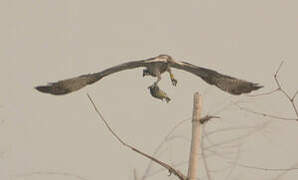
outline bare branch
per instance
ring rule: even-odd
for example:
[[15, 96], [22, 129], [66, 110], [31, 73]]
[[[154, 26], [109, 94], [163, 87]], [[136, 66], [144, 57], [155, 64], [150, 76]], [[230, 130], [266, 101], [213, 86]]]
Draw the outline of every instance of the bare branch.
[[[256, 95], [252, 95], [249, 97], [255, 97], [263, 95], [269, 95], [278, 91], [280, 91], [287, 99], [291, 105], [295, 113], [297, 118], [294, 119], [290, 118], [285, 118], [272, 115], [271, 115], [264, 113], [257, 112], [249, 110], [248, 112], [253, 112], [251, 113], [258, 114], [264, 116], [270, 117], [275, 119], [288, 120], [294, 120], [298, 121], [298, 109], [294, 102], [296, 97], [297, 97], [298, 91], [298, 89], [291, 98], [287, 92], [285, 91], [281, 85], [280, 81], [278, 79], [279, 72], [284, 62], [283, 60], [278, 67], [274, 75], [274, 80], [277, 87], [276, 89], [270, 92]], [[243, 108], [242, 109], [243, 111]]]
[[[288, 173], [290, 171], [284, 171], [281, 173], [272, 180], [279, 180], [280, 179]], [[295, 163], [295, 164], [291, 166], [294, 167], [298, 165], [298, 163]]]
[[[149, 177], [155, 175], [161, 172], [163, 172], [166, 170], [164, 169], [159, 169], [157, 170], [153, 171], [155, 172], [151, 172], [146, 176]], [[188, 161], [184, 161], [182, 162], [176, 163], [171, 166], [177, 167], [181, 167], [179, 166], [185, 165], [189, 162]], [[212, 152], [213, 154], [214, 155], [210, 155], [210, 153], [205, 155], [206, 160], [207, 159], [211, 157], [215, 157], [213, 156], [217, 155], [213, 152]], [[200, 160], [202, 156], [202, 155], [200, 152]], [[212, 172], [215, 170], [210, 170], [210, 172]], [[212, 150], [205, 150], [207, 151], [211, 151]], [[235, 154], [234, 151], [233, 154]], [[218, 154], [217, 156], [219, 156]], [[231, 160], [230, 158], [229, 160]]]
[[[205, 149], [209, 149], [220, 146], [226, 145], [233, 142], [244, 139], [245, 138], [247, 138], [251, 136], [255, 133], [260, 131], [266, 128], [271, 122], [267, 121], [269, 122], [265, 122], [255, 126], [254, 128], [246, 133], [240, 136], [229, 139], [226, 140], [219, 143], [215, 143], [206, 147], [205, 148]], [[206, 136], [210, 135], [208, 134], [210, 133], [206, 133]], [[212, 133], [214, 133], [213, 131]]]
[[[225, 156], [227, 155], [226, 153], [222, 154], [219, 154], [219, 152], [222, 153], [222, 148], [221, 148], [218, 153], [217, 150], [212, 150], [214, 147], [219, 146], [225, 145], [235, 141], [240, 140], [244, 138], [246, 138], [263, 129], [271, 122], [267, 121], [269, 122], [261, 123], [260, 125], [254, 126], [250, 126], [244, 127], [246, 126], [241, 127], [236, 127], [235, 129], [232, 128], [231, 130], [239, 130], [239, 128], [242, 130], [245, 129], [252, 129], [246, 133], [248, 134], [245, 134], [239, 137], [235, 137], [222, 142], [216, 144], [211, 141], [208, 136], [209, 136], [215, 133], [217, 131], [211, 131], [211, 133], [206, 133], [204, 128], [203, 130], [203, 133], [202, 142], [204, 142], [205, 137], [210, 143], [209, 147], [204, 147], [204, 151], [208, 151], [209, 154], [215, 155], [222, 159], [226, 160], [226, 162], [228, 162], [232, 165], [229, 167], [229, 171], [225, 179], [228, 179], [231, 175], [233, 171], [234, 171], [238, 164], [240, 152], [240, 148], [242, 145], [243, 144], [239, 144], [236, 146], [237, 150], [236, 155], [233, 159], [229, 157]], [[219, 132], [225, 132], [230, 130], [231, 129], [229, 128], [224, 128], [219, 130], [221, 131]], [[209, 172], [212, 172], [212, 170], [208, 169], [208, 173]], [[210, 179], [210, 173], [208, 178], [208, 174], [207, 175], [208, 179], [209, 177]], [[231, 153], [234, 154], [236, 153]]]
[[128, 144], [123, 141], [113, 130], [109, 125], [100, 112], [96, 106], [94, 102], [88, 93], [87, 95], [95, 110], [101, 119], [105, 124], [108, 129], [117, 140], [123, 145], [140, 154], [157, 163], [168, 170], [171, 176], [171, 174], [173, 174], [177, 176], [180, 180], [185, 180], [187, 179], [185, 175], [184, 175], [178, 170], [177, 170], [169, 165], [147, 154]]
[[94, 102], [88, 93], [87, 95], [94, 108], [97, 113], [108, 129], [112, 134], [122, 145], [127, 146], [127, 144], [119, 137], [118, 136], [112, 129], [109, 125], [108, 123], [100, 112], [96, 106]]
[[274, 77], [277, 77], [278, 74], [284, 62], [285, 61], [281, 61], [281, 62], [278, 67], [274, 75]]
[[271, 91], [263, 93], [258, 94], [246, 95], [248, 97], [254, 97], [263, 96], [270, 95], [280, 90], [279, 89], [278, 87], [277, 89], [275, 89]]
[[[268, 171], [289, 171], [298, 170], [298, 167], [284, 168], [267, 168], [255, 166], [247, 165], [239, 163], [236, 164], [239, 166], [245, 168], [253, 169], [257, 170]], [[231, 163], [233, 162], [229, 162], [227, 163]]]
[[36, 175], [40, 175], [55, 176], [60, 176], [71, 177], [75, 178], [79, 180], [88, 180], [87, 178], [74, 174], [66, 172], [61, 172], [45, 171], [38, 171], [34, 172], [26, 173], [23, 174], [13, 175], [18, 178], [19, 177], [28, 177]]
[[134, 180], [139, 180], [137, 173], [137, 170], [135, 168], [133, 171], [134, 176]]
[[[189, 139], [187, 139], [181, 136], [172, 136], [176, 129], [186, 122], [188, 122], [190, 118], [185, 118], [185, 119], [177, 123], [170, 131], [165, 137], [162, 141], [157, 147], [154, 152], [152, 156], [156, 156], [165, 143], [169, 142], [170, 141], [178, 138], [185, 139], [186, 139], [188, 143]], [[143, 180], [147, 179], [145, 178], [150, 176], [148, 175], [152, 175], [150, 174], [149, 173], [152, 167], [152, 161], [150, 161], [150, 163], [148, 165], [142, 178], [142, 180]], [[200, 121], [202, 124], [208, 121], [213, 118], [220, 118], [219, 116], [207, 115], [200, 119]]]
[[[203, 162], [203, 163], [207, 177], [208, 180], [212, 180], [209, 167], [208, 166], [207, 161], [205, 156], [204, 141], [204, 136], [202, 136], [201, 147], [201, 151], [202, 157], [201, 155]], [[205, 133], [204, 130], [204, 125], [203, 128], [203, 134]]]
[[293, 102], [296, 97], [298, 93], [298, 89], [291, 99]]
[[200, 123], [203, 124], [208, 121], [214, 118], [221, 118], [218, 116], [207, 115], [202, 118], [200, 118]]
[[[177, 123], [170, 131], [165, 137], [162, 141], [157, 147], [154, 152], [152, 156], [156, 156], [157, 154], [166, 142], [167, 142], [173, 139], [173, 137], [171, 137], [171, 136], [177, 128], [183, 124], [183, 123], [188, 122], [188, 120], [191, 118], [187, 118]], [[142, 178], [142, 180], [145, 180], [148, 175], [151, 168], [152, 166], [152, 162], [154, 161], [150, 161], [150, 163], [148, 165]]]
[[247, 129], [254, 129], [258, 127], [260, 127], [260, 125], [255, 125], [257, 126], [246, 126], [230, 127], [218, 129], [211, 131], [207, 132], [205, 135], [205, 136], [209, 136], [219, 133], [227, 132], [228, 130], [228, 132], [231, 131], [235, 131]]
[[293, 120], [297, 121], [298, 119], [296, 118], [292, 118], [282, 117], [278, 116], [265, 113], [261, 112], [258, 112], [245, 107], [243, 107], [239, 105], [236, 102], [235, 105], [236, 106], [241, 110], [251, 113], [258, 115], [260, 115], [266, 117], [275, 119], [280, 120], [287, 120], [292, 121], [290, 120], [294, 121]]
[[276, 84], [281, 92], [284, 94], [289, 101], [292, 106], [292, 108], [293, 108], [295, 112], [297, 117], [297, 122], [298, 120], [298, 111], [296, 105], [294, 104], [294, 100], [298, 92], [298, 91], [294, 94], [292, 98], [289, 95], [282, 87], [277, 77], [278, 75], [278, 73], [283, 63], [284, 62], [282, 62], [279, 67], [274, 76], [274, 77]]
[[231, 175], [237, 166], [238, 160], [239, 162], [240, 154], [240, 147], [242, 146], [239, 146], [238, 149], [237, 154], [235, 158], [234, 162], [232, 162], [232, 166], [228, 174], [225, 179], [226, 180], [228, 180]]

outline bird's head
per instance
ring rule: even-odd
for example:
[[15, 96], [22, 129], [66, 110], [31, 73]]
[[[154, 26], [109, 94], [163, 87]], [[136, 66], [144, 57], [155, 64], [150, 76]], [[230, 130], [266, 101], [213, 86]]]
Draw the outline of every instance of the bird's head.
[[175, 63], [175, 61], [170, 55], [162, 54], [156, 57], [156, 58], [160, 60], [160, 61], [164, 61], [164, 62], [168, 63], [172, 64], [170, 63]]
[[168, 60], [172, 60], [172, 57], [170, 55], [164, 54], [160, 54], [160, 55], [156, 57], [159, 59], [164, 59], [168, 61]]
[[144, 69], [143, 72], [143, 77], [146, 76], [150, 75], [150, 73], [148, 69]]

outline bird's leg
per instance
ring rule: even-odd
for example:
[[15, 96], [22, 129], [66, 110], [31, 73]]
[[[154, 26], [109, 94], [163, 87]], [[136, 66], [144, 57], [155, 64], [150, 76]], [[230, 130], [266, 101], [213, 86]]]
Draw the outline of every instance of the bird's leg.
[[174, 77], [173, 72], [172, 74], [171, 70], [169, 66], [167, 69], [168, 74], [169, 73], [172, 83], [173, 86], [176, 86], [177, 85], [177, 81]]
[[157, 79], [154, 83], [154, 86], [157, 86], [158, 83], [161, 79], [161, 74], [159, 73], [157, 73]]

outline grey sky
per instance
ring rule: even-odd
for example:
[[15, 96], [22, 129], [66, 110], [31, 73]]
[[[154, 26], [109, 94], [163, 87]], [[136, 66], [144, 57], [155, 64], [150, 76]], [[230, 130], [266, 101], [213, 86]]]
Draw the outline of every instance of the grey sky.
[[[1, 72], [0, 120], [5, 120], [0, 126], [0, 152], [5, 152], [0, 160], [0, 179], [8, 179], [12, 175], [38, 171], [61, 171], [81, 175], [91, 180], [103, 178], [116, 179], [132, 179], [133, 168], [137, 168], [142, 173], [148, 161], [119, 145], [97, 118], [86, 96], [87, 92], [91, 94], [99, 108], [117, 132], [127, 141], [148, 153], [152, 153], [158, 144], [166, 134], [177, 122], [191, 116], [193, 92], [199, 91], [203, 96], [203, 113], [212, 113], [231, 101], [239, 100], [248, 101], [247, 106], [258, 110], [288, 117], [294, 117], [291, 107], [283, 96], [277, 94], [269, 97], [253, 98], [232, 96], [208, 85], [200, 79], [191, 74], [175, 70], [173, 71], [178, 81], [177, 87], [172, 87], [168, 75], [164, 75], [160, 85], [172, 99], [171, 103], [167, 104], [151, 97], [147, 88], [155, 79], [148, 77], [142, 78], [142, 69], [121, 72], [108, 77], [93, 85], [66, 96], [53, 96], [40, 93], [33, 89], [34, 86], [87, 73], [100, 71], [108, 67], [131, 60], [143, 59], [161, 54], [169, 54], [178, 60], [183, 60], [199, 66], [211, 68], [220, 72], [265, 85], [259, 92], [266, 92], [275, 88], [273, 74], [280, 62], [286, 60], [280, 72], [281, 83], [292, 94], [297, 90], [298, 42], [298, 1], [262, 0], [239, 1], [235, 0], [183, 1], [157, 0], [143, 1], [136, 0], [120, 1], [93, 1], [67, 0], [33, 1], [1, 0], [0, 7], [1, 26], [0, 31], [0, 62]], [[264, 167], [287, 167], [298, 161], [297, 150], [298, 122], [274, 121], [270, 126], [267, 140], [260, 134], [249, 138], [244, 145], [245, 153], [240, 157], [243, 162]], [[221, 112], [222, 119], [212, 123], [209, 128], [219, 128], [239, 123], [239, 125], [261, 123], [264, 118], [241, 112], [235, 106]], [[180, 142], [170, 144], [170, 150], [161, 157], [167, 162], [177, 162], [188, 159], [189, 144]], [[257, 178], [265, 172], [239, 170], [239, 174], [246, 174], [242, 179]], [[179, 130], [186, 137], [190, 136], [190, 123]], [[284, 179], [297, 179], [298, 172], [294, 172]], [[167, 172], [158, 175], [155, 179], [166, 179]], [[30, 176], [28, 180], [41, 179], [40, 176]], [[54, 177], [42, 176], [46, 180]], [[66, 179], [56, 175], [56, 179]]]

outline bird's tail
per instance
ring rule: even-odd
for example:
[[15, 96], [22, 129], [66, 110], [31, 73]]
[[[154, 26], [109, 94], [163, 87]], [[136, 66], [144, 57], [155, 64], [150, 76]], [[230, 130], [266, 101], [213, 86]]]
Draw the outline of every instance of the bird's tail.
[[168, 102], [172, 100], [168, 97], [165, 97], [167, 103], [170, 103]]

